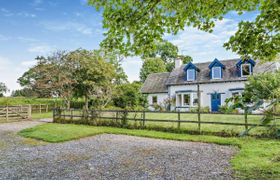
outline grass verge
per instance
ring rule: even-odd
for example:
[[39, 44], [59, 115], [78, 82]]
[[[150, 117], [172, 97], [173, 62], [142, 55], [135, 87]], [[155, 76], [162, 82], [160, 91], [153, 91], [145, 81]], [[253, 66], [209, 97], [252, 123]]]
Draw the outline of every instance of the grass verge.
[[66, 124], [44, 124], [31, 128], [25, 129], [19, 132], [20, 135], [28, 138], [32, 138], [54, 143], [77, 139], [84, 137], [91, 136], [104, 133], [128, 135], [173, 140], [188, 141], [214, 143], [224, 145], [231, 145], [239, 147], [240, 149], [238, 153], [231, 161], [233, 168], [236, 173], [236, 177], [240, 179], [276, 179], [280, 177], [280, 141], [271, 139], [256, 139], [251, 137], [243, 138], [239, 138], [233, 137], [229, 138], [213, 136], [180, 134], [162, 132], [147, 130], [136, 130], [119, 128], [107, 127]]
[[48, 112], [46, 113], [32, 113], [32, 118], [33, 120], [40, 119], [48, 118], [52, 118], [53, 116], [52, 112]]

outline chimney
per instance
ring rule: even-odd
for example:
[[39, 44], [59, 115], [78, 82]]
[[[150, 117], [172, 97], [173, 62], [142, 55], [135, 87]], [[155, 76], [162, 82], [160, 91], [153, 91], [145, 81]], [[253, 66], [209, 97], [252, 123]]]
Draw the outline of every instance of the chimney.
[[180, 57], [177, 57], [175, 60], [175, 69], [180, 68], [182, 65], [182, 61]]

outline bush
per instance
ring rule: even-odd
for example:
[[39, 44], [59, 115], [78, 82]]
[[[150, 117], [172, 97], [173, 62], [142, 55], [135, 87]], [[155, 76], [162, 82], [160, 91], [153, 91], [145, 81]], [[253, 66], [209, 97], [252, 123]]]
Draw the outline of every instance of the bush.
[[226, 105], [223, 105], [219, 107], [219, 112], [228, 114], [233, 113], [238, 113], [238, 109], [235, 109]]
[[[200, 112], [205, 113], [210, 112], [210, 110], [209, 106], [204, 106], [206, 107], [201, 107], [200, 110]], [[197, 108], [192, 108], [191, 107], [190, 112], [198, 112], [198, 108], [196, 107]]]

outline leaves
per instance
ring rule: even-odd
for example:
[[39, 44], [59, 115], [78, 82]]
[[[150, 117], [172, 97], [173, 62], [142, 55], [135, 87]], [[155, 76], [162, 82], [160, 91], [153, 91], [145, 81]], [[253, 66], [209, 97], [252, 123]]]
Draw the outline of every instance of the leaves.
[[105, 40], [100, 44], [104, 47], [111, 49], [117, 49], [127, 55], [141, 55], [147, 52], [154, 52], [156, 49], [156, 44], [162, 41], [165, 34], [176, 34], [187, 26], [194, 27], [200, 30], [208, 32], [212, 32], [215, 22], [222, 19], [229, 11], [235, 11], [239, 14], [248, 11], [258, 10], [259, 14], [254, 22], [240, 22], [239, 29], [234, 36], [231, 37], [229, 41], [225, 43], [225, 47], [239, 54], [245, 59], [251, 57], [255, 59], [260, 59], [266, 61], [271, 61], [276, 59], [280, 49], [279, 35], [280, 19], [280, 11], [279, 0], [265, 0], [261, 1], [255, 0], [241, 0], [237, 1], [217, 0], [202, 1], [198, 0], [188, 0], [184, 1], [178, 0], [168, 0], [140, 1], [128, 0], [124, 1], [114, 0], [107, 1], [103, 0], [89, 0], [88, 4], [103, 12], [103, 27], [108, 30], [105, 34]]
[[166, 72], [166, 67], [163, 60], [159, 58], [147, 58], [149, 59], [145, 59], [141, 69], [140, 72], [140, 78], [141, 82], [145, 82], [145, 81], [149, 74], [153, 73]]
[[3, 94], [9, 91], [7, 87], [4, 83], [0, 82], [0, 97], [3, 97], [5, 95]]

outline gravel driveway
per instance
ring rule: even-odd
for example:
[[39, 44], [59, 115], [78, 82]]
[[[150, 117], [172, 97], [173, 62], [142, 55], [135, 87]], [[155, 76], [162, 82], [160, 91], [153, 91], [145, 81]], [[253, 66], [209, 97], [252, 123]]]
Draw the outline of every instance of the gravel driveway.
[[21, 138], [15, 134], [20, 129], [33, 126], [40, 122], [25, 122], [19, 123], [0, 124], [0, 179], [196, 179], [232, 179], [232, 173], [229, 162], [230, 159], [236, 151], [235, 148], [204, 143], [188, 142], [171, 141], [129, 136], [105, 134], [68, 142], [51, 144], [38, 141]]

